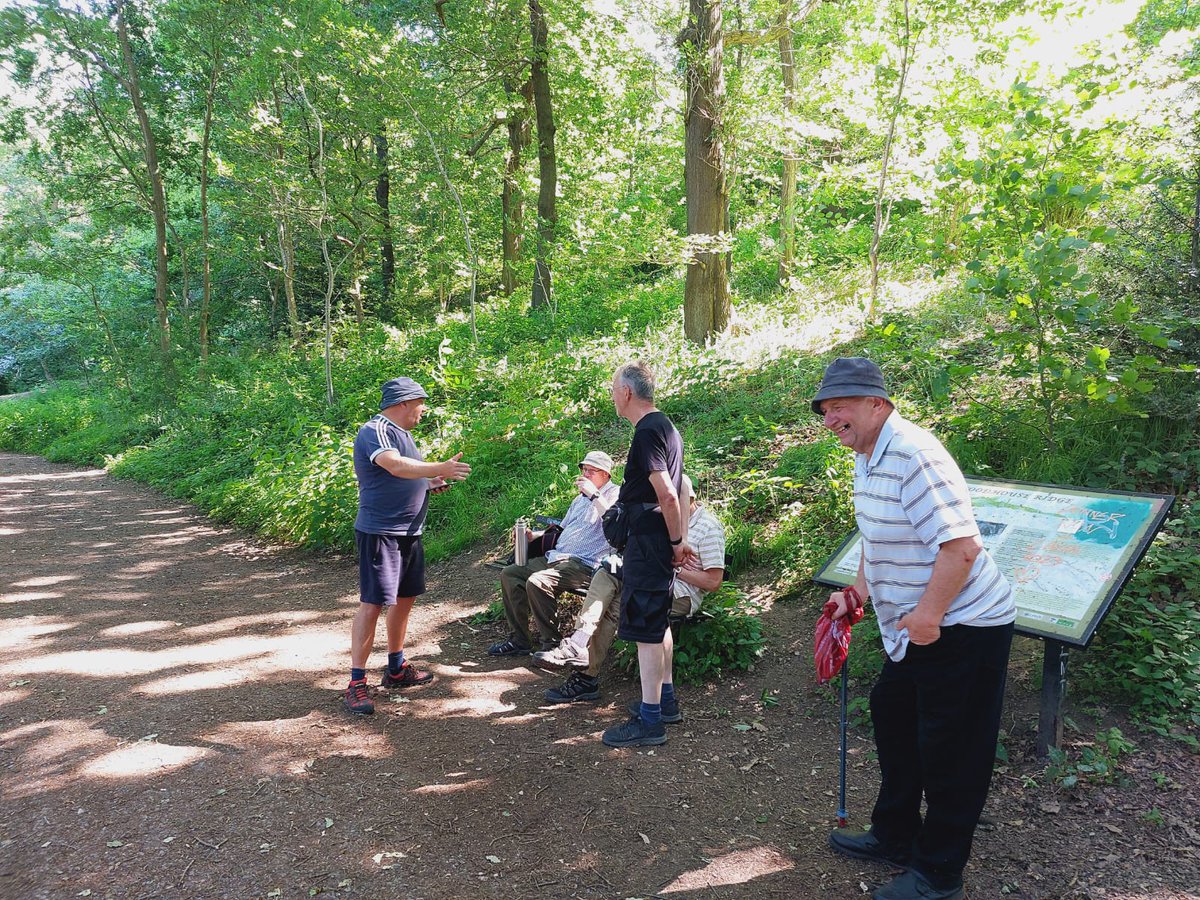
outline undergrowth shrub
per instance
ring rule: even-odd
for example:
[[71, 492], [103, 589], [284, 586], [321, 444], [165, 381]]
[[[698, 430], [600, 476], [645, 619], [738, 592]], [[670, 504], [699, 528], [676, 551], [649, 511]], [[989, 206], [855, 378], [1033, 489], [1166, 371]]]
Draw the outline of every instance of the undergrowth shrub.
[[[675, 682], [696, 683], [720, 677], [729, 671], [748, 671], [762, 654], [765, 644], [758, 606], [732, 583], [726, 582], [706, 597], [695, 621], [683, 625], [674, 649], [673, 670]], [[637, 644], [618, 640], [613, 646], [612, 661], [615, 667], [628, 672], [637, 671]]]
[[1092, 649], [1079, 655], [1079, 681], [1086, 689], [1127, 702], [1142, 725], [1160, 734], [1175, 737], [1197, 747], [1196, 729], [1200, 729], [1200, 448], [1168, 453], [1143, 448], [1124, 476], [1107, 472], [1119, 484], [1140, 483], [1143, 489], [1159, 480], [1159, 490], [1179, 490], [1173, 511], [1098, 630]]

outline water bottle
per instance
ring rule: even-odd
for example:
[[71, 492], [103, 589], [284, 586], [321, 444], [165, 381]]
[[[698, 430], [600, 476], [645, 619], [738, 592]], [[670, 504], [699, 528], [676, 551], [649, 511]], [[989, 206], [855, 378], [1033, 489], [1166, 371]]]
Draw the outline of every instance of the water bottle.
[[528, 519], [523, 517], [518, 518], [514, 526], [514, 562], [518, 565], [527, 565], [528, 559], [528, 541], [527, 532], [529, 524]]

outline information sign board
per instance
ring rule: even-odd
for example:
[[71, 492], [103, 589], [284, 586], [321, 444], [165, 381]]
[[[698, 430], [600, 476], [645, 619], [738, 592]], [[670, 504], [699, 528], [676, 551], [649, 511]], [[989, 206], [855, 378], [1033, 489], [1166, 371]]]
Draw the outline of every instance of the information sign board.
[[[1107, 491], [974, 477], [966, 479], [984, 545], [1013, 586], [1018, 609], [1017, 632], [1084, 647], [1145, 553], [1173, 503], [1173, 495]], [[853, 583], [862, 552], [860, 536], [856, 529], [813, 579], [819, 583], [839, 587]]]

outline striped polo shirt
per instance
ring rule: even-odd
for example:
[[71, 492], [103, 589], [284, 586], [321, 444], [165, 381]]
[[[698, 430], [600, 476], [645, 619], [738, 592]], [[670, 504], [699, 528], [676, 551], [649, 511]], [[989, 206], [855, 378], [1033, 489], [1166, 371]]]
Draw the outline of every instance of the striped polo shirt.
[[[907, 630], [897, 630], [898, 620], [916, 607], [930, 579], [939, 546], [948, 540], [979, 535], [968, 490], [960, 469], [936, 437], [893, 411], [883, 426], [870, 457], [856, 454], [854, 476], [854, 503], [857, 523], [863, 538], [864, 570], [886, 652], [894, 662], [903, 659], [909, 642]], [[1011, 587], [985, 549], [976, 558], [964, 586], [947, 610], [941, 626], [963, 624], [982, 627], [1007, 624], [1015, 621], [1016, 609]]]
[[[696, 510], [690, 515], [688, 529], [688, 543], [698, 555], [700, 570], [707, 570], [717, 568], [723, 569], [725, 565], [725, 548], [726, 544], [724, 528], [720, 521], [708, 510], [698, 504]], [[700, 608], [704, 595], [700, 588], [676, 578], [672, 587], [676, 596], [688, 596], [690, 603], [690, 613], [694, 614]]]

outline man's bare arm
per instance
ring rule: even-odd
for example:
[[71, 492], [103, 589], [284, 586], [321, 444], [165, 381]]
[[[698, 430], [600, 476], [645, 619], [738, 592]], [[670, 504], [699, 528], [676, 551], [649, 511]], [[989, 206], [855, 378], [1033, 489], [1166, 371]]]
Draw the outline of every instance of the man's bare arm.
[[402, 455], [393, 448], [382, 452], [375, 457], [374, 462], [396, 477], [409, 479], [441, 477], [447, 481], [462, 481], [472, 472], [470, 465], [460, 461], [462, 454], [457, 454], [450, 459], [442, 462], [419, 461]]
[[724, 567], [717, 567], [702, 569], [690, 565], [686, 565], [678, 571], [677, 576], [680, 580], [696, 587], [706, 594], [718, 589], [724, 577]]
[[966, 582], [976, 558], [983, 548], [982, 542], [978, 536], [968, 536], [949, 540], [941, 544], [935, 559], [930, 580], [915, 609], [900, 619], [896, 627], [908, 630], [910, 640], [918, 646], [936, 642], [940, 636], [940, 625], [945, 613]]

